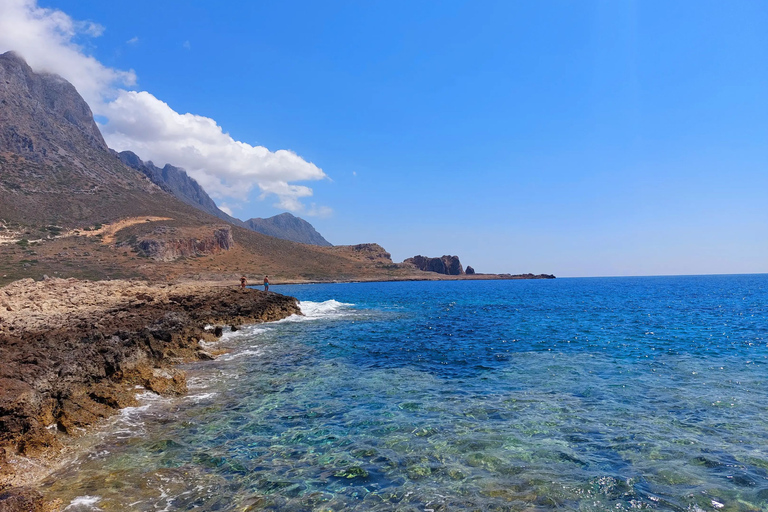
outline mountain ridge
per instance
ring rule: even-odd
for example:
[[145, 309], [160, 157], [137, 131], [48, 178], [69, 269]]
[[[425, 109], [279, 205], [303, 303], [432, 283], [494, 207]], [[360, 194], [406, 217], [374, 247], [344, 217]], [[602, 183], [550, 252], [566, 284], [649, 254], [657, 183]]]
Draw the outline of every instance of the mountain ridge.
[[272, 236], [306, 244], [329, 247], [332, 246], [310, 223], [301, 218], [287, 212], [267, 218], [252, 218], [243, 222], [248, 228], [266, 235]]
[[141, 172], [162, 189], [170, 193], [187, 204], [219, 218], [234, 225], [247, 228], [266, 235], [286, 240], [318, 246], [332, 246], [309, 222], [286, 212], [267, 218], [253, 218], [243, 221], [228, 214], [220, 209], [203, 188], [195, 179], [188, 175], [184, 169], [168, 164], [161, 168], [157, 167], [152, 161], [144, 161], [132, 151], [123, 151], [118, 153], [113, 151], [116, 156], [126, 165]]
[[168, 164], [161, 168], [157, 167], [152, 161], [144, 161], [132, 151], [123, 151], [121, 152], [114, 152], [121, 162], [128, 166], [141, 172], [154, 183], [184, 202], [192, 206], [233, 224], [246, 227], [244, 222], [229, 215], [217, 207], [215, 203], [196, 180], [188, 175], [184, 169]]

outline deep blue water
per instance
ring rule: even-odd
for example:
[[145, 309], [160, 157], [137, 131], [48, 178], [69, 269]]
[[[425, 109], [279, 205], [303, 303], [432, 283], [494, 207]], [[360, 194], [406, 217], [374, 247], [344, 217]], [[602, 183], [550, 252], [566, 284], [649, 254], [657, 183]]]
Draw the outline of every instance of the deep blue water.
[[270, 290], [298, 297], [307, 316], [227, 334], [221, 344], [232, 351], [214, 361], [189, 365], [190, 396], [172, 400], [147, 398], [144, 407], [129, 410], [83, 442], [89, 452], [46, 482], [43, 489], [75, 510], [625, 510], [768, 510], [768, 275], [424, 282], [273, 286]]

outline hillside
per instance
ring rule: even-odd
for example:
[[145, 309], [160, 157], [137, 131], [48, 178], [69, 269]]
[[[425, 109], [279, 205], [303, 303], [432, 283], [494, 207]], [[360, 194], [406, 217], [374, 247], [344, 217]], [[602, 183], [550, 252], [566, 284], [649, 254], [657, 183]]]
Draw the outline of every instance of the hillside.
[[0, 200], [0, 285], [22, 277], [78, 277], [91, 279], [137, 277], [159, 280], [182, 279], [233, 280], [243, 273], [254, 277], [269, 273], [276, 280], [323, 280], [411, 278], [414, 271], [393, 266], [392, 262], [361, 258], [353, 248], [325, 248], [278, 239], [233, 225], [182, 202], [140, 172], [125, 165], [106, 145], [87, 105], [71, 84], [57, 76], [34, 72], [19, 56], [11, 52], [0, 55]]
[[[158, 186], [144, 173], [165, 172], [183, 188], [205, 202], [204, 192], [178, 168], [148, 168], [140, 171], [125, 165], [119, 156], [106, 146], [89, 108], [72, 85], [55, 75], [34, 72], [18, 55], [10, 52], [0, 55], [0, 217], [0, 286], [20, 278], [71, 277], [90, 279], [139, 278], [153, 280], [195, 280], [236, 282], [243, 273], [253, 281], [269, 274], [273, 283], [288, 282], [473, 278], [498, 278], [503, 276], [448, 276], [419, 270], [412, 265], [393, 263], [389, 254], [379, 245], [331, 246], [307, 223], [286, 213], [271, 219], [271, 224], [293, 229], [302, 243], [285, 240], [253, 231], [227, 219], [216, 217], [172, 195], [172, 186]], [[329, 246], [307, 245], [322, 242]]]

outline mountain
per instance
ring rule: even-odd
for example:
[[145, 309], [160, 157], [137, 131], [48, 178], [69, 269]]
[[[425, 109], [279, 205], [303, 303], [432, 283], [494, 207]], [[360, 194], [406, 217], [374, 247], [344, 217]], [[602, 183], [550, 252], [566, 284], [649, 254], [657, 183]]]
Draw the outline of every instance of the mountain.
[[124, 151], [117, 154], [118, 158], [126, 165], [141, 172], [157, 185], [189, 205], [215, 216], [232, 224], [247, 227], [242, 221], [227, 214], [218, 208], [215, 203], [198, 183], [186, 173], [184, 169], [167, 164], [162, 168], [156, 167], [152, 161], [144, 162], [134, 153], [130, 151]]
[[157, 198], [165, 193], [146, 178], [139, 178], [111, 155], [93, 119], [91, 111], [72, 85], [56, 75], [33, 72], [23, 59], [13, 52], [0, 55], [0, 131], [0, 220], [25, 224], [53, 224], [64, 227], [109, 221], [113, 216], [109, 211], [120, 211], [127, 215], [142, 215], [149, 209], [161, 213], [167, 210]]
[[268, 218], [252, 218], [244, 222], [246, 227], [260, 233], [278, 238], [306, 244], [329, 247], [333, 245], [320, 235], [310, 223], [287, 212]]
[[162, 168], [157, 167], [150, 161], [144, 162], [134, 153], [130, 151], [124, 151], [116, 154], [124, 164], [141, 172], [157, 185], [189, 205], [215, 216], [232, 224], [250, 229], [269, 236], [301, 243], [320, 246], [328, 246], [332, 245], [320, 235], [310, 223], [287, 212], [268, 218], [253, 218], [244, 222], [231, 216], [219, 209], [201, 186], [193, 178], [189, 177], [184, 169], [167, 164]]
[[[135, 278], [163, 281], [180, 279], [237, 281], [243, 273], [253, 280], [268, 273], [274, 282], [348, 280], [413, 279], [418, 271], [394, 264], [386, 251], [375, 245], [323, 247], [279, 239], [228, 223], [176, 197], [170, 191], [188, 189], [203, 202], [205, 198], [183, 174], [166, 167], [169, 184], [160, 187], [147, 176], [158, 171], [148, 167], [144, 173], [125, 165], [105, 144], [89, 108], [73, 86], [56, 75], [34, 72], [17, 53], [0, 54], [0, 285], [25, 277], [73, 277], [90, 279]], [[283, 217], [290, 228], [290, 216]]]

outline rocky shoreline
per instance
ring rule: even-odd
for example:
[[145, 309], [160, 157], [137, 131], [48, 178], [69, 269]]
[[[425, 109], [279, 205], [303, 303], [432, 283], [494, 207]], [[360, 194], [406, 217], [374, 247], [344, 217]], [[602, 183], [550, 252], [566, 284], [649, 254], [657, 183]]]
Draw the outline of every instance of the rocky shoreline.
[[135, 392], [148, 390], [164, 395], [178, 395], [186, 392], [186, 376], [173, 364], [214, 357], [201, 342], [216, 340], [224, 327], [278, 320], [301, 312], [295, 298], [253, 289], [240, 290], [235, 287], [216, 287], [190, 283], [159, 286], [137, 281], [80, 281], [73, 279], [23, 279], [0, 289], [0, 512], [19, 510], [54, 510], [56, 504], [46, 504], [40, 494], [24, 485], [34, 478], [20, 461], [32, 459], [41, 460], [54, 456], [63, 448], [62, 439], [84, 432], [87, 427], [117, 412], [120, 408], [136, 405]]

